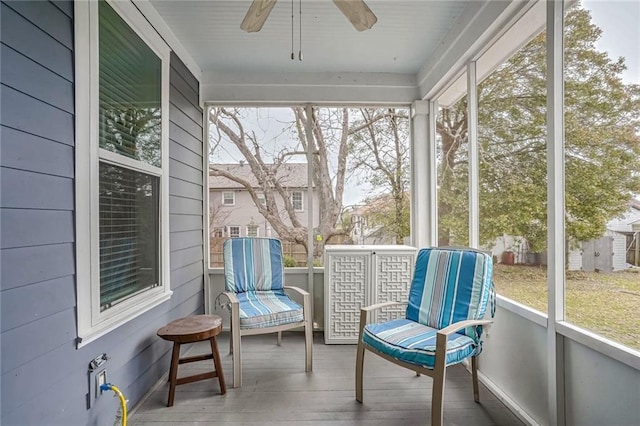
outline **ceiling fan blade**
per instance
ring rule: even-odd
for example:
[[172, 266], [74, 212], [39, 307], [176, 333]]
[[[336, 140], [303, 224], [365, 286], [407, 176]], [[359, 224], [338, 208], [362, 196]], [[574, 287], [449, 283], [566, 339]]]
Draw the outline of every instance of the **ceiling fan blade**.
[[334, 3], [358, 31], [363, 31], [371, 28], [377, 22], [377, 18], [375, 15], [363, 0], [333, 0]]
[[253, 0], [253, 1], [246, 14], [240, 26], [241, 29], [247, 32], [257, 32], [261, 30], [272, 9], [278, 0]]

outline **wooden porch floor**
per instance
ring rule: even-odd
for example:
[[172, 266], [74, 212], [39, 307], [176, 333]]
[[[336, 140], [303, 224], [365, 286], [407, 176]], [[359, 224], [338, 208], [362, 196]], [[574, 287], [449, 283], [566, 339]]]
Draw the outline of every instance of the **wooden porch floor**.
[[[249, 336], [243, 338], [243, 387], [232, 389], [232, 374], [231, 357], [228, 353], [228, 334], [224, 333], [218, 338], [227, 386], [227, 395], [220, 395], [217, 379], [206, 380], [177, 386], [174, 406], [167, 409], [168, 383], [164, 382], [151, 391], [129, 415], [128, 425], [235, 425], [427, 425], [430, 419], [431, 377], [416, 377], [412, 372], [394, 365], [369, 352], [365, 354], [364, 404], [356, 403], [354, 387], [356, 345], [324, 345], [322, 334], [316, 334], [314, 341], [313, 372], [304, 373], [304, 341], [302, 333], [283, 333], [282, 346], [275, 345], [275, 335]], [[462, 365], [447, 368], [444, 409], [445, 425], [477, 426], [494, 425], [509, 426], [523, 423], [480, 383], [480, 404], [473, 403], [471, 375]], [[208, 370], [212, 361], [180, 365], [179, 377]], [[195, 345], [190, 354], [204, 353], [209, 346], [200, 343]]]

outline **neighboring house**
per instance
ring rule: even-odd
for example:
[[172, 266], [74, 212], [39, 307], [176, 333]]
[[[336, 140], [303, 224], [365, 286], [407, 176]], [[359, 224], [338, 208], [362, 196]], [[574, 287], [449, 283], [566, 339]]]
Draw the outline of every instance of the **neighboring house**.
[[[265, 196], [248, 164], [211, 164], [209, 174], [210, 238], [229, 237], [280, 237], [270, 224], [260, 212], [249, 192], [243, 185], [226, 177], [213, 175], [212, 169], [223, 170], [251, 184], [256, 191], [261, 204], [265, 204]], [[277, 171], [276, 178], [285, 190], [293, 206], [297, 219], [303, 226], [307, 226], [309, 213], [307, 164], [299, 163], [282, 164]], [[282, 220], [288, 226], [292, 225], [284, 209], [284, 202], [281, 196], [274, 192]], [[314, 188], [312, 200], [314, 225], [318, 224], [319, 212], [320, 208], [317, 193]]]
[[350, 236], [353, 244], [358, 245], [367, 245], [394, 244], [393, 238], [385, 233], [383, 229], [380, 225], [371, 225], [370, 216], [371, 206], [367, 205], [354, 205], [344, 209], [343, 215], [348, 216], [349, 220], [346, 217], [342, 220], [350, 222], [345, 224], [351, 226]]

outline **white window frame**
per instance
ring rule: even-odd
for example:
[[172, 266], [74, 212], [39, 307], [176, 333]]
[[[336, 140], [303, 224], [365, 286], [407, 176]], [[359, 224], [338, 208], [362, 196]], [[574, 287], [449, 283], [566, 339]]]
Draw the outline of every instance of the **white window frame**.
[[[241, 237], [241, 226], [231, 225], [227, 227], [228, 233], [228, 235], [230, 238]], [[233, 236], [231, 232], [232, 227], [233, 228], [237, 228], [238, 232], [238, 234], [237, 236]]]
[[[235, 192], [233, 191], [223, 191], [221, 197], [222, 206], [235, 206]], [[231, 198], [232, 202], [230, 203], [226, 203], [225, 195], [228, 195], [226, 194], [231, 194]]]
[[[249, 237], [259, 237], [260, 235], [260, 229], [259, 225], [247, 225], [246, 228], [246, 236]], [[255, 235], [250, 235], [250, 228], [253, 228], [251, 227], [255, 227], [256, 232]]]
[[[291, 196], [291, 202], [295, 212], [304, 212], [304, 195], [303, 191], [292, 191]], [[296, 210], [294, 203], [294, 195], [296, 194], [300, 194], [300, 208]]]
[[265, 192], [257, 192], [257, 194], [256, 195], [259, 201], [260, 205], [265, 206], [266, 206], [266, 197], [264, 193]]
[[[75, 118], [76, 140], [76, 267], [77, 289], [77, 346], [81, 347], [168, 300], [172, 293], [170, 289], [169, 240], [169, 83], [170, 49], [145, 18], [130, 1], [106, 1], [161, 60], [162, 75], [161, 80], [161, 168], [154, 167], [99, 148], [98, 142], [99, 86], [99, 21], [98, 2], [74, 1], [75, 49], [75, 95], [76, 105]], [[135, 295], [102, 312], [100, 308], [99, 235], [99, 219], [98, 170], [100, 161], [119, 164], [139, 172], [154, 175], [160, 178], [159, 194], [160, 204], [159, 254], [160, 258], [159, 285]]]

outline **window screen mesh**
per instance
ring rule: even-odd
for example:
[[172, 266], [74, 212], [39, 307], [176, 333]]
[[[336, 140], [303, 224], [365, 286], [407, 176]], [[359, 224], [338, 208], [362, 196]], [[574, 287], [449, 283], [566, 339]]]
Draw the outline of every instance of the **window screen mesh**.
[[100, 147], [157, 167], [161, 167], [161, 60], [106, 2], [100, 1], [99, 6], [100, 27], [99, 32], [99, 120], [100, 124], [99, 141]]
[[141, 291], [159, 285], [159, 177], [149, 175], [117, 166], [100, 162], [99, 169], [100, 279], [100, 302], [101, 310], [107, 309], [116, 303], [136, 294]]

